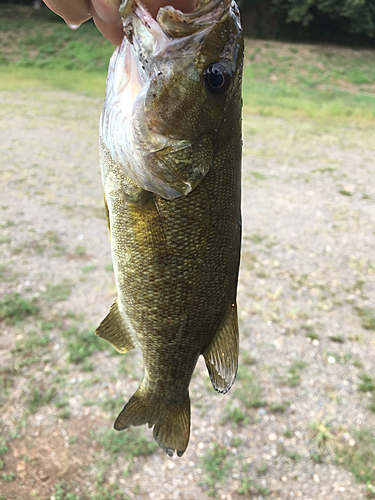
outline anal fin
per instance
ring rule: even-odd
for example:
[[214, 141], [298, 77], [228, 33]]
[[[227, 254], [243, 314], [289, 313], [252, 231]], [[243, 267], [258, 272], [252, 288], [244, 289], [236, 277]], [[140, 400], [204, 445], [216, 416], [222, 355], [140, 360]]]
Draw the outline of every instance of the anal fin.
[[226, 393], [232, 386], [236, 377], [238, 364], [239, 342], [237, 307], [236, 303], [230, 305], [222, 323], [218, 331], [209, 346], [203, 354], [213, 387], [217, 391], [221, 393]]
[[135, 347], [130, 334], [121, 316], [118, 305], [117, 298], [113, 303], [108, 314], [99, 325], [95, 332], [98, 336], [108, 341], [121, 353], [126, 353]]

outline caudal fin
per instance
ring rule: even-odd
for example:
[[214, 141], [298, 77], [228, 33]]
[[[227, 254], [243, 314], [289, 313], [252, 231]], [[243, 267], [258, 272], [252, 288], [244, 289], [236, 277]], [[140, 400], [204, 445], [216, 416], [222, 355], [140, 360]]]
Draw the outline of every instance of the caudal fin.
[[185, 451], [189, 442], [190, 428], [190, 401], [188, 392], [184, 401], [180, 404], [173, 404], [167, 405], [162, 402], [159, 403], [147, 396], [147, 391], [143, 390], [143, 383], [126, 405], [118, 416], [114, 424], [114, 428], [119, 431], [127, 428], [131, 426], [139, 426], [147, 423], [150, 428], [154, 426], [153, 435], [156, 441], [162, 449], [164, 449], [169, 456], [173, 456], [175, 450], [180, 458]]

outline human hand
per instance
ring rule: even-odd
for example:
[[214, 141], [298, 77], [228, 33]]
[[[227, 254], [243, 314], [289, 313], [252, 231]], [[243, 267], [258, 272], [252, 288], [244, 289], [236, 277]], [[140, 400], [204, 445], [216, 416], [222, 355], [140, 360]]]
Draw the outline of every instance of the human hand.
[[[44, 0], [47, 6], [54, 12], [62, 17], [70, 28], [76, 29], [84, 22], [92, 17], [98, 29], [109, 41], [115, 45], [119, 45], [122, 41], [123, 31], [121, 18], [118, 12], [121, 0]], [[192, 12], [195, 8], [197, 4], [197, 0], [143, 0], [143, 3], [155, 18], [160, 7], [171, 5], [175, 8], [185, 12]]]
[[45, 4], [54, 12], [62, 17], [70, 28], [77, 29], [84, 22], [92, 17], [99, 30], [110, 42], [116, 45], [120, 44], [123, 36], [123, 32], [121, 18], [118, 12], [121, 0], [44, 0]]

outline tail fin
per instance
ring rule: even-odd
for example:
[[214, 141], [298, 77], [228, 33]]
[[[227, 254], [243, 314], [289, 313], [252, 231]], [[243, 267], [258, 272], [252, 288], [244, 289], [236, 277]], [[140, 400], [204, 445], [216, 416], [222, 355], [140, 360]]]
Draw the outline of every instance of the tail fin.
[[167, 405], [162, 402], [157, 402], [148, 395], [143, 383], [140, 387], [130, 399], [118, 416], [114, 424], [114, 428], [119, 431], [127, 428], [130, 426], [139, 426], [147, 423], [150, 428], [154, 425], [153, 435], [156, 441], [163, 450], [171, 457], [175, 450], [180, 458], [185, 451], [189, 442], [190, 428], [190, 400], [187, 392], [186, 399], [180, 404], [176, 404]]

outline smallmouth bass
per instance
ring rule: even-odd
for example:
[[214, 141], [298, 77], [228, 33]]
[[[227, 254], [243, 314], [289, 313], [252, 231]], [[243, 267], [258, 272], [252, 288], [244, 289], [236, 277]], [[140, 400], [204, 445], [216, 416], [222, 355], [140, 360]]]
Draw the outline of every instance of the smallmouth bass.
[[125, 0], [120, 7], [125, 37], [110, 60], [105, 101], [100, 123], [100, 159], [118, 297], [97, 330], [97, 335], [111, 342], [118, 351], [125, 353], [138, 346], [142, 352], [146, 374], [139, 388], [122, 410], [114, 424], [116, 430], [146, 424], [152, 427], [155, 440], [171, 457], [175, 451], [181, 457], [188, 445], [190, 430], [189, 384], [199, 356], [203, 354], [214, 389], [222, 394], [229, 390], [236, 376], [238, 357], [238, 328], [236, 298], [241, 238], [241, 86], [243, 59], [243, 38], [238, 9], [234, 0], [201, 0], [199, 10], [186, 14], [169, 7], [160, 8], [155, 21], [139, 0]]

